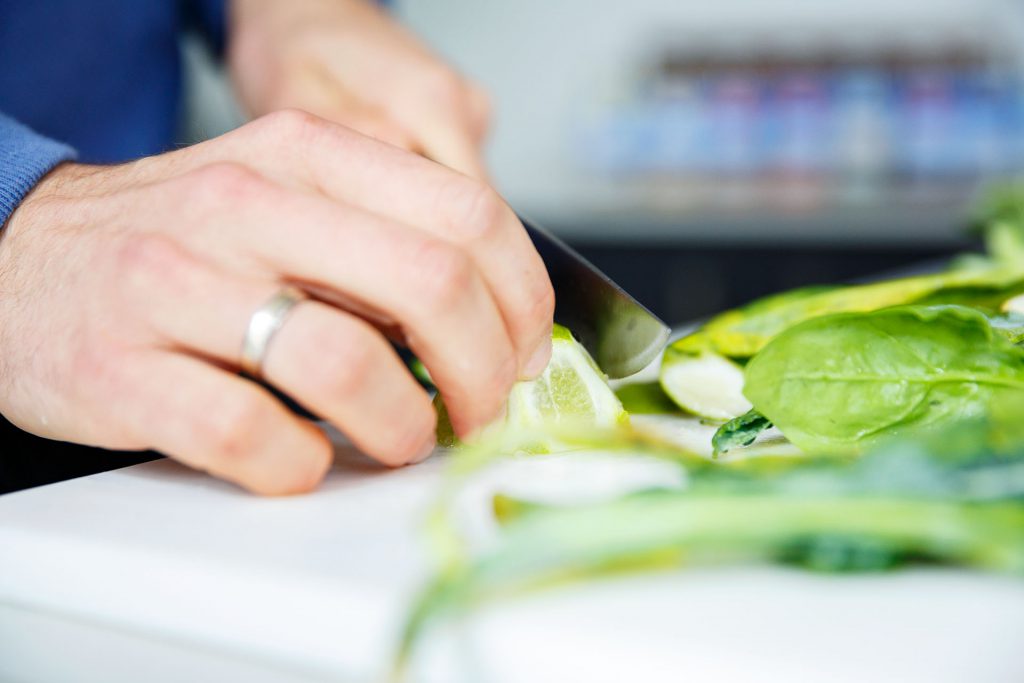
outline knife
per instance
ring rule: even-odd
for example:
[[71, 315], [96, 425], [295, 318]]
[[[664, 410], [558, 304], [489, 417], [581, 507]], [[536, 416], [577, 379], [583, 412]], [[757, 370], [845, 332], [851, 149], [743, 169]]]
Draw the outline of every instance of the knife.
[[604, 274], [556, 236], [534, 223], [519, 217], [546, 266], [555, 293], [556, 305], [554, 317], [555, 322], [568, 328], [593, 357], [600, 368], [612, 379], [622, 378], [637, 373], [653, 361], [664, 348], [670, 333], [669, 327]]

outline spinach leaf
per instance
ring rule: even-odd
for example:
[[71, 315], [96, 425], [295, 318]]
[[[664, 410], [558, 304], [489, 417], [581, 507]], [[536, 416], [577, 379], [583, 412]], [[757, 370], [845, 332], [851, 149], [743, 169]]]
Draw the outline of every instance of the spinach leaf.
[[746, 413], [725, 423], [717, 430], [712, 439], [713, 452], [715, 457], [734, 448], [747, 446], [754, 442], [759, 434], [772, 427], [772, 422], [753, 408]]
[[745, 366], [745, 394], [757, 410], [780, 428], [785, 436], [804, 451], [819, 453], [859, 452], [867, 443], [911, 429], [947, 424], [958, 419], [986, 414], [994, 403], [1024, 397], [1024, 350], [996, 331], [981, 312], [958, 306], [929, 307], [907, 306], [866, 313], [848, 313], [820, 317], [795, 326], [777, 337]]
[[[900, 305], [937, 305], [954, 304], [974, 307], [994, 315], [1007, 300], [1024, 291], [1024, 259], [1019, 259], [1013, 267], [988, 260], [980, 267], [848, 287], [815, 287], [796, 290], [768, 297], [715, 317], [694, 333], [671, 344], [664, 353], [660, 381], [665, 392], [684, 410], [715, 419], [730, 419], [750, 409], [742, 394], [742, 381], [735, 363], [751, 358], [776, 336], [794, 325], [825, 315], [846, 312], [867, 312]], [[720, 377], [714, 381], [703, 381], [712, 370]]]
[[672, 346], [682, 348], [704, 345], [723, 355], [734, 358], [750, 358], [779, 333], [806, 320], [834, 313], [871, 311], [894, 306], [915, 304], [922, 305], [956, 304], [975, 307], [996, 313], [1003, 302], [1024, 290], [1024, 273], [1019, 269], [994, 267], [985, 269], [952, 271], [849, 287], [800, 289], [761, 299], [741, 308], [726, 312], [712, 319], [693, 336], [678, 341]]

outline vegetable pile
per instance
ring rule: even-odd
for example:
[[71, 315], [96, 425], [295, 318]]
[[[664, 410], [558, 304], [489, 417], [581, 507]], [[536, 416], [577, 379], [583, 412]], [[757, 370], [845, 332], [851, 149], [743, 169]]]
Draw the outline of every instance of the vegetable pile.
[[[497, 597], [615, 571], [743, 562], [781, 562], [819, 571], [876, 571], [922, 561], [1024, 575], [1024, 252], [1024, 197], [1006, 192], [991, 203], [986, 225], [987, 254], [959, 257], [943, 272], [856, 286], [805, 289], [772, 296], [718, 316], [666, 348], [658, 382], [619, 387], [617, 395], [633, 418], [588, 425], [540, 422], [491, 431], [489, 439], [460, 447], [453, 455], [445, 489], [431, 518], [431, 536], [439, 553], [439, 571], [415, 607], [404, 635], [398, 662], [404, 662], [430, 622]], [[541, 442], [619, 459], [677, 468], [686, 485], [650, 485], [589, 499], [558, 500], [497, 490], [488, 496], [496, 529], [486, 543], [472, 542], [458, 526], [456, 501], [478, 476], [508, 455]], [[703, 452], [649, 427], [650, 420], [702, 427], [709, 442]]]

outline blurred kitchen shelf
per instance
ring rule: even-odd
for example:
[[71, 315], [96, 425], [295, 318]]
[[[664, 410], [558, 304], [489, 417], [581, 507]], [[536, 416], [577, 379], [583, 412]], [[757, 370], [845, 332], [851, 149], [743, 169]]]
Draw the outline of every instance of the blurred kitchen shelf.
[[[962, 227], [975, 183], [1024, 172], [1024, 3], [1014, 0], [861, 0], [847, 3], [816, 0], [720, 0], [708, 4], [666, 0], [562, 0], [557, 3], [528, 0], [513, 3], [409, 0], [395, 4], [407, 21], [467, 74], [491, 91], [496, 113], [488, 157], [497, 186], [512, 205], [573, 239], [624, 246], [634, 240], [671, 245], [803, 245], [833, 249], [920, 244], [922, 250], [963, 245]], [[919, 203], [917, 185], [955, 186], [956, 203], [934, 195]], [[791, 196], [758, 185], [810, 181]]]

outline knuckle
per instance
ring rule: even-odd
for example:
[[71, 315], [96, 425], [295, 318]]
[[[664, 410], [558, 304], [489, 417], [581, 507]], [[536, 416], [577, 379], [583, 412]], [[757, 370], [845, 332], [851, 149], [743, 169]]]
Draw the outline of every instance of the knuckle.
[[190, 261], [183, 250], [169, 236], [153, 233], [141, 233], [126, 237], [115, 253], [115, 271], [118, 281], [118, 291], [143, 294], [158, 285], [166, 287], [170, 283], [176, 283], [182, 280], [184, 269], [188, 267]]
[[305, 110], [292, 108], [275, 111], [262, 117], [259, 121], [259, 125], [266, 130], [267, 135], [280, 144], [291, 144], [302, 141], [307, 141], [322, 132], [329, 125], [325, 120]]
[[506, 210], [505, 204], [496, 191], [484, 183], [473, 179], [460, 177], [449, 185], [448, 195], [441, 200], [450, 213], [451, 228], [457, 237], [467, 241], [487, 241], [500, 225]]
[[467, 293], [473, 282], [474, 276], [473, 266], [470, 257], [455, 247], [440, 241], [428, 241], [420, 250], [415, 260], [414, 270], [421, 299], [429, 313], [435, 313], [451, 306]]
[[237, 206], [239, 202], [247, 203], [252, 201], [264, 191], [266, 183], [258, 173], [241, 164], [230, 162], [219, 162], [202, 167], [190, 175], [191, 189], [195, 199], [199, 199], [204, 204], [217, 206], [232, 205]]

